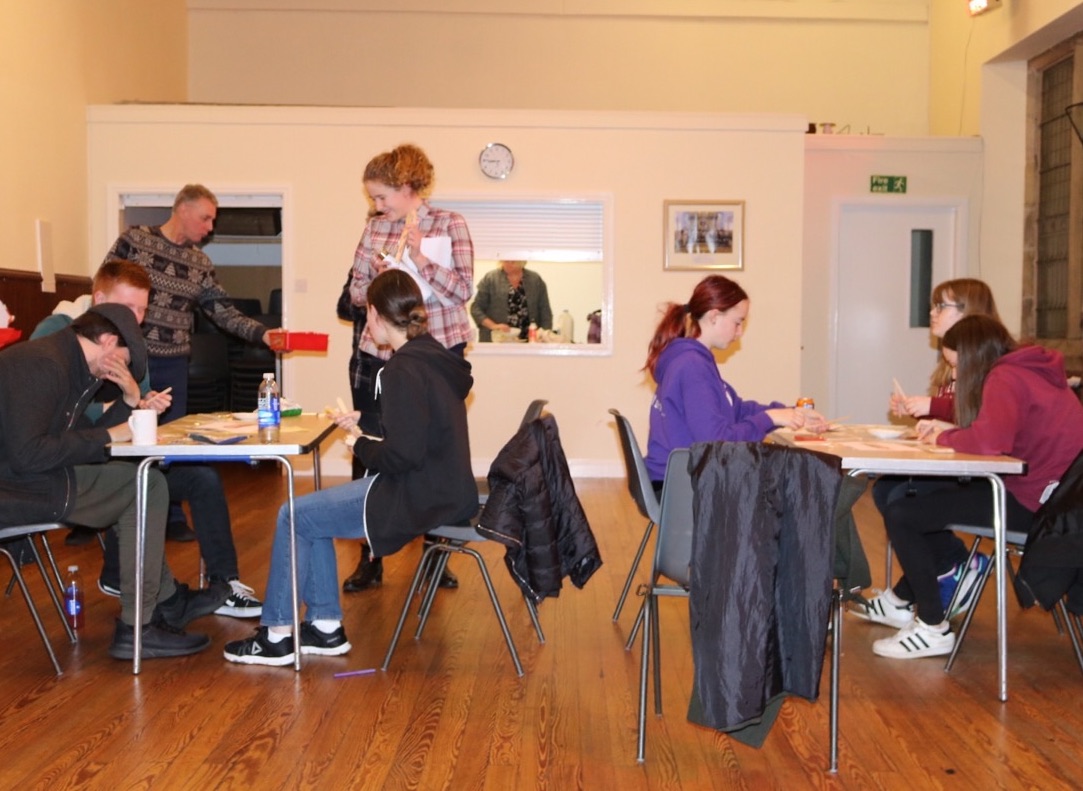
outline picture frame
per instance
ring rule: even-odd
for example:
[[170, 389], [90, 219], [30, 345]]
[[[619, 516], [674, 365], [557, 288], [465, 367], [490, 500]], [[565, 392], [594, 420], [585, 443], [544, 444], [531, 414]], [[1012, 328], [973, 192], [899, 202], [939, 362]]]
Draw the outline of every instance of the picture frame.
[[743, 270], [744, 214], [745, 202], [740, 200], [705, 200], [701, 201], [665, 200], [664, 205], [664, 269], [668, 271], [697, 270]]

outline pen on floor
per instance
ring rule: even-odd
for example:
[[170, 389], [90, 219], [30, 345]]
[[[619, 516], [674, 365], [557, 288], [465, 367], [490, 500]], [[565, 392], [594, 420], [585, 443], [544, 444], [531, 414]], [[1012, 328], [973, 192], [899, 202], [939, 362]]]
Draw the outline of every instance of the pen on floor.
[[373, 674], [377, 671], [374, 667], [369, 669], [365, 669], [335, 673], [333, 678], [340, 678], [356, 676], [360, 676]]

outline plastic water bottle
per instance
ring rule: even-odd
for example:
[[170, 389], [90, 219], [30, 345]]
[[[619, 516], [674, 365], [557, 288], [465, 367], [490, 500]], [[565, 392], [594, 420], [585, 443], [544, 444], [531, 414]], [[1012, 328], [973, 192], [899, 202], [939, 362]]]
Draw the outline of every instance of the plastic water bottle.
[[528, 342], [532, 343], [537, 342], [537, 337], [538, 331], [537, 324], [533, 322], [529, 323], [527, 339], [528, 337]]
[[561, 342], [566, 343], [572, 343], [574, 339], [574, 321], [572, 316], [566, 308], [558, 318], [557, 327]]
[[64, 609], [67, 620], [73, 629], [80, 629], [84, 627], [84, 590], [77, 565], [69, 566], [64, 588]]
[[257, 408], [259, 437], [261, 442], [265, 444], [275, 443], [279, 440], [280, 420], [280, 401], [278, 388], [273, 373], [265, 373], [259, 387]]

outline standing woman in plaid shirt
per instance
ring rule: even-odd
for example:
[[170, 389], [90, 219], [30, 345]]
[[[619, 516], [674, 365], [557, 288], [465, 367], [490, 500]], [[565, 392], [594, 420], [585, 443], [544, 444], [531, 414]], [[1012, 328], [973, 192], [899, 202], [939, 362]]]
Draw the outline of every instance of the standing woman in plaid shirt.
[[[431, 206], [427, 200], [434, 182], [434, 167], [424, 152], [413, 144], [403, 144], [368, 161], [362, 180], [372, 211], [355, 253], [349, 292], [353, 305], [364, 307], [370, 282], [390, 265], [387, 259], [412, 261], [415, 277], [425, 297], [429, 333], [450, 351], [463, 355], [472, 333], [466, 305], [473, 293], [473, 245], [463, 216]], [[362, 394], [360, 429], [369, 435], [382, 436], [379, 407], [375, 395], [377, 374], [391, 354], [389, 347], [378, 347], [366, 328], [360, 339], [361, 360], [355, 378], [356, 389]], [[382, 562], [371, 558], [367, 545], [362, 544], [362, 557], [356, 570], [343, 584], [344, 592], [357, 592], [379, 584], [382, 579]], [[425, 253], [450, 246], [450, 260], [432, 261]], [[439, 583], [444, 587], [458, 587], [449, 571]], [[423, 247], [425, 237], [434, 240]]]

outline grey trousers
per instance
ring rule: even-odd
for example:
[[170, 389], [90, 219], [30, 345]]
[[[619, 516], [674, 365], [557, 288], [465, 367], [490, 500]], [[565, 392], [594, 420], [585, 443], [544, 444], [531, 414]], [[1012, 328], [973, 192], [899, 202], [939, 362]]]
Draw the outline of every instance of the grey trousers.
[[168, 487], [164, 477], [156, 468], [149, 471], [148, 481], [142, 617], [137, 620], [135, 610], [136, 501], [136, 464], [118, 461], [105, 463], [75, 466], [76, 490], [75, 506], [66, 521], [90, 527], [103, 528], [115, 525], [120, 550], [121, 618], [128, 625], [149, 623], [157, 602], [169, 598], [176, 590], [174, 579], [165, 561], [164, 553], [166, 518], [169, 501]]

